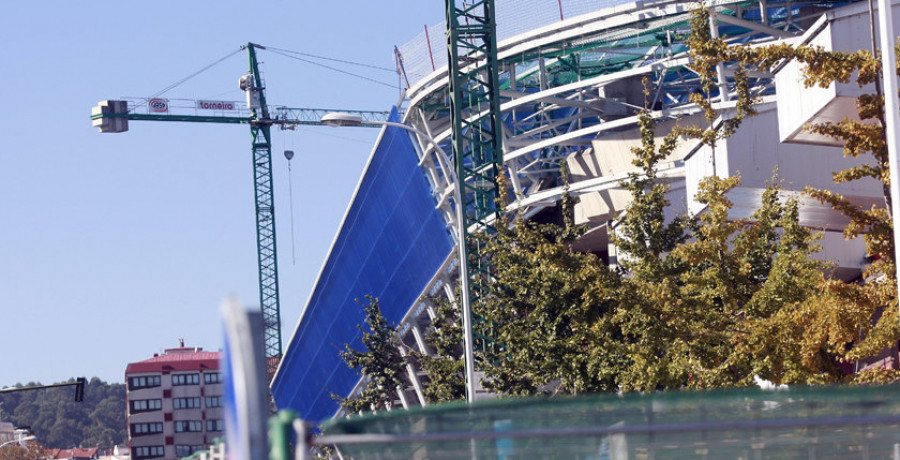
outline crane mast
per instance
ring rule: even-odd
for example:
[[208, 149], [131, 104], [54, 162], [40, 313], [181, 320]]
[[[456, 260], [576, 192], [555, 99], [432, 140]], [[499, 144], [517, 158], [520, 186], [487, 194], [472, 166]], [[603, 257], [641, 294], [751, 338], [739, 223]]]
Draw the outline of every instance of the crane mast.
[[[292, 129], [298, 125], [322, 125], [321, 116], [336, 110], [304, 108], [269, 107], [266, 100], [264, 84], [260, 74], [256, 50], [266, 48], [251, 42], [241, 48], [248, 50], [249, 72], [240, 78], [239, 85], [246, 95], [246, 113], [239, 103], [219, 101], [192, 101], [194, 113], [178, 113], [178, 107], [170, 107], [169, 99], [149, 98], [135, 101], [121, 100], [109, 100], [100, 102], [92, 111], [92, 124], [104, 133], [127, 132], [129, 120], [248, 124], [250, 128], [254, 183], [260, 308], [263, 316], [267, 379], [271, 381], [282, 357], [282, 347], [273, 184], [271, 128], [274, 124], [284, 129]], [[380, 126], [367, 122], [387, 120], [389, 112], [341, 110], [361, 117], [363, 126], [373, 127]], [[213, 105], [222, 115], [197, 114], [198, 109], [206, 109]], [[139, 106], [145, 109], [146, 113], [138, 112]]]
[[271, 380], [282, 357], [282, 347], [279, 290], [278, 284], [276, 237], [271, 150], [271, 120], [266, 102], [264, 88], [258, 66], [255, 49], [259, 46], [248, 42], [249, 67], [252, 86], [244, 89], [247, 93], [251, 121], [250, 125], [252, 145], [254, 177], [260, 308], [263, 316], [267, 379]]

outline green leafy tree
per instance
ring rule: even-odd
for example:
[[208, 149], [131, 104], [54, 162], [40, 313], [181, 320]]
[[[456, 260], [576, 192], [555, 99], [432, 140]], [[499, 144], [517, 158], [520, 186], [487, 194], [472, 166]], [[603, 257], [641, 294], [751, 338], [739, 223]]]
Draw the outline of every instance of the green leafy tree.
[[666, 197], [669, 187], [657, 178], [657, 166], [660, 161], [670, 156], [677, 145], [679, 130], [667, 133], [660, 146], [656, 145], [654, 128], [657, 123], [645, 109], [639, 115], [639, 127], [641, 134], [641, 146], [631, 149], [636, 158], [632, 162], [639, 170], [629, 173], [622, 186], [631, 193], [631, 201], [613, 236], [613, 241], [622, 253], [628, 255], [618, 263], [624, 271], [651, 281], [662, 281], [684, 270], [684, 266], [677, 260], [666, 257], [675, 247], [689, 238], [689, 222], [682, 215], [668, 221], [665, 211], [671, 204]]
[[78, 446], [85, 437], [86, 427], [80, 425], [75, 420], [64, 418], [60, 418], [51, 426], [45, 438], [43, 438], [48, 445], [70, 445], [70, 447], [75, 447], [69, 441], [73, 439], [79, 439]]
[[[30, 426], [32, 431], [39, 441], [49, 448], [70, 448], [80, 446], [99, 446], [105, 449], [124, 443], [127, 439], [125, 416], [126, 411], [125, 388], [124, 384], [109, 384], [95, 377], [86, 384], [84, 402], [73, 402], [73, 391], [72, 387], [14, 392], [0, 395], [4, 410], [4, 420], [19, 426]], [[26, 385], [17, 384], [18, 387], [40, 385], [40, 383], [30, 382]]]
[[355, 350], [345, 343], [345, 350], [341, 352], [341, 357], [347, 366], [358, 371], [367, 382], [365, 387], [356, 397], [340, 398], [341, 407], [352, 412], [362, 412], [385, 408], [390, 409], [393, 403], [398, 399], [397, 388], [405, 386], [404, 374], [406, 361], [400, 352], [401, 343], [393, 326], [386, 320], [381, 312], [378, 299], [366, 295], [367, 304], [360, 303], [365, 312], [365, 325], [356, 325], [362, 332], [362, 341], [367, 350]]
[[[519, 221], [511, 226], [503, 217], [497, 225], [497, 233], [490, 238], [488, 249], [491, 259], [494, 290], [475, 307], [477, 312], [493, 326], [492, 338], [503, 345], [484, 355], [485, 387], [504, 394], [525, 395], [544, 393], [577, 393], [615, 390], [615, 374], [622, 364], [620, 357], [605, 353], [589, 354], [584, 351], [594, 345], [616, 339], [607, 324], [608, 314], [614, 304], [618, 279], [597, 256], [571, 250], [571, 243], [585, 230], [574, 225], [573, 199], [566, 192], [558, 210], [562, 224]], [[563, 180], [568, 182], [563, 169]]]
[[[740, 182], [737, 177], [722, 179], [713, 177], [706, 180], [698, 197], [707, 207], [693, 241], [680, 245], [672, 255], [691, 264], [691, 269], [680, 277], [680, 294], [696, 323], [704, 326], [696, 329], [688, 336], [696, 339], [692, 354], [690, 386], [704, 387], [741, 386], [754, 385], [754, 376], [762, 376], [777, 383], [813, 381], [824, 372], [836, 372], [836, 368], [809, 367], [804, 369], [804, 377], [786, 376], [783, 370], [785, 357], [792, 356], [800, 337], [788, 336], [784, 342], [772, 342], [772, 331], [764, 326], [780, 313], [792, 310], [817, 294], [826, 265], [811, 256], [819, 249], [816, 243], [817, 235], [799, 225], [796, 199], [782, 204], [779, 199], [779, 189], [774, 182], [768, 186], [762, 198], [762, 205], [749, 220], [728, 218], [728, 211], [732, 205], [725, 193]], [[787, 330], [802, 335], [802, 330], [792, 328]]]
[[667, 133], [660, 145], [656, 145], [654, 129], [655, 121], [645, 109], [638, 118], [642, 145], [631, 150], [635, 157], [633, 163], [637, 168], [621, 185], [631, 193], [631, 202], [613, 232], [612, 240], [619, 250], [618, 265], [622, 283], [612, 319], [622, 339], [614, 345], [615, 354], [625, 357], [628, 363], [617, 376], [617, 384], [625, 390], [652, 390], [657, 388], [678, 387], [689, 378], [688, 363], [691, 351], [683, 347], [684, 342], [679, 340], [681, 331], [670, 323], [686, 314], [685, 305], [678, 301], [678, 277], [690, 267], [681, 260], [667, 255], [689, 238], [690, 221], [680, 216], [668, 221], [665, 210], [671, 205], [666, 197], [669, 187], [657, 179], [657, 164], [675, 150], [678, 132]]
[[435, 353], [413, 353], [422, 368], [430, 377], [423, 385], [423, 393], [429, 402], [436, 402], [460, 400], [466, 397], [462, 343], [462, 328], [459, 307], [445, 298], [433, 299], [433, 306], [435, 317], [425, 337], [426, 344], [433, 349]]
[[828, 265], [811, 256], [820, 249], [816, 243], [818, 235], [799, 225], [799, 213], [797, 201], [792, 199], [781, 205], [777, 188], [773, 182], [762, 196], [762, 207], [754, 214], [750, 229], [737, 240], [733, 251], [742, 259], [750, 278], [752, 290], [739, 315], [741, 322], [732, 334], [730, 361], [732, 368], [740, 371], [741, 385], [750, 385], [749, 376], [758, 376], [777, 384], [790, 383], [819, 383], [840, 378], [840, 371], [832, 360], [810, 363], [803, 361], [801, 344], [805, 334], [805, 323], [797, 321], [797, 312], [806, 309], [810, 298], [818, 296]]

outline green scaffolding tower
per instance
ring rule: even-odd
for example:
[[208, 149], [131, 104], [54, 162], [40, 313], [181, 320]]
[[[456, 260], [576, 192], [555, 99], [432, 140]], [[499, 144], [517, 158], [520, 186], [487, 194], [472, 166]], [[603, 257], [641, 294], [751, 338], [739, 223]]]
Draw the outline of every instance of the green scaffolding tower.
[[[500, 211], [497, 200], [499, 196], [498, 176], [503, 173], [502, 144], [495, 11], [493, 0], [473, 1], [445, 0], [446, 14], [453, 157], [460, 194], [463, 212], [459, 213], [460, 244], [464, 246], [467, 262], [468, 283], [461, 282], [462, 289], [468, 289], [468, 296], [473, 305], [489, 292], [489, 261], [483, 254], [484, 241], [470, 237], [470, 232], [489, 232], [493, 230], [492, 223]], [[475, 327], [476, 347], [484, 347], [490, 337], [483, 324]], [[472, 322], [481, 323], [476, 316]]]

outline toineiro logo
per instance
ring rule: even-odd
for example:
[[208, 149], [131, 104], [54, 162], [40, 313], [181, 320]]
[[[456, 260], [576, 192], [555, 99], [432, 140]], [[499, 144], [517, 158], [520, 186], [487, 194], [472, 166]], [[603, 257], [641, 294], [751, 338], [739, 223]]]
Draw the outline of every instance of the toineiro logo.
[[149, 100], [149, 107], [152, 112], [163, 113], [168, 111], [168, 105], [167, 100], [158, 98], [154, 98]]

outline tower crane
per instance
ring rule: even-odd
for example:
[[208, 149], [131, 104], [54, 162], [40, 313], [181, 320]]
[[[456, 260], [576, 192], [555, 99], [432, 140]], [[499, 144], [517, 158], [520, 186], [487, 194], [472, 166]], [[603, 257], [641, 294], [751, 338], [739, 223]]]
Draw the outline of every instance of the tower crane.
[[[284, 129], [292, 129], [299, 125], [321, 125], [321, 117], [335, 109], [291, 108], [278, 106], [268, 107], [265, 95], [265, 88], [259, 71], [256, 50], [266, 48], [253, 42], [241, 47], [248, 52], [249, 71], [239, 79], [239, 86], [246, 94], [246, 103], [225, 101], [187, 100], [171, 100], [157, 97], [140, 99], [102, 101], [92, 109], [91, 123], [103, 133], [118, 133], [128, 131], [128, 120], [140, 120], [244, 124], [249, 125], [251, 134], [251, 150], [253, 156], [260, 309], [263, 313], [267, 378], [271, 381], [282, 355], [281, 324], [279, 299], [271, 150], [271, 126], [276, 125]], [[369, 121], [387, 121], [389, 112], [341, 110], [362, 117], [362, 126], [377, 127]]]

